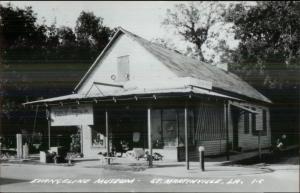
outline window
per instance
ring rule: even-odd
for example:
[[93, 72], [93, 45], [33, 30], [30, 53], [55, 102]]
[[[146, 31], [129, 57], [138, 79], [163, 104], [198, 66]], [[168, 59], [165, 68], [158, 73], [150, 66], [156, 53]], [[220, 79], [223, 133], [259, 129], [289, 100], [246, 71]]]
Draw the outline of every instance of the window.
[[264, 108], [262, 116], [263, 121], [262, 119], [262, 122], [263, 125], [262, 126], [263, 128], [262, 135], [266, 135], [267, 133], [267, 112]]
[[153, 148], [163, 148], [164, 144], [163, 143], [163, 133], [161, 123], [161, 114], [162, 114], [160, 109], [153, 109], [151, 113], [151, 122], [152, 132], [151, 134], [152, 138], [152, 142]]
[[[251, 119], [252, 133], [254, 135], [258, 135], [258, 131], [256, 129], [256, 114], [252, 113], [251, 115], [252, 121]], [[255, 111], [256, 109], [257, 108], [253, 108], [251, 109]]]
[[92, 147], [104, 147], [105, 145], [105, 138], [103, 134], [101, 133], [100, 132], [101, 129], [98, 128], [98, 130], [96, 127], [92, 127]]
[[266, 110], [263, 110], [263, 130], [266, 131]]
[[167, 146], [177, 146], [177, 130], [178, 126], [177, 117], [177, 113], [176, 109], [166, 109], [162, 110], [162, 119], [163, 137], [164, 145]]
[[129, 56], [127, 55], [125, 56], [121, 56], [117, 58], [117, 62], [118, 78], [117, 76], [118, 80], [118, 81], [122, 82], [127, 81], [130, 79], [129, 68]]
[[[261, 124], [257, 125], [257, 122], [255, 114], [252, 115], [252, 122], [251, 120], [252, 128], [252, 133], [254, 136], [258, 136], [259, 132], [260, 131], [256, 130], [258, 125], [259, 129], [263, 129], [260, 132], [261, 136], [265, 136], [267, 133], [267, 122], [266, 118], [267, 114], [266, 109], [265, 111], [264, 109], [259, 111], [260, 113], [256, 115], [260, 115], [258, 116], [259, 120], [258, 122]], [[255, 108], [251, 108], [254, 110], [255, 110]]]
[[244, 132], [245, 134], [249, 134], [249, 124], [250, 114], [247, 112], [245, 112], [244, 115]]
[[94, 118], [94, 125], [91, 125], [91, 146], [94, 147], [104, 147], [106, 146], [105, 141], [106, 141], [105, 130], [105, 111], [97, 106], [94, 106], [93, 110]]

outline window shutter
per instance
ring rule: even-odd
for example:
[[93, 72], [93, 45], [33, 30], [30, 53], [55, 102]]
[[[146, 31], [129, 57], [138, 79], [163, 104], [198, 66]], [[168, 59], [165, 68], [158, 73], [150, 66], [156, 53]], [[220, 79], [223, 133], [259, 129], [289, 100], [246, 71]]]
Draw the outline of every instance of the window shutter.
[[249, 134], [249, 114], [250, 113], [246, 112], [244, 114], [244, 132], [245, 134]]
[[[252, 134], [254, 135], [258, 135], [258, 131], [256, 129], [256, 114], [252, 113], [252, 117], [251, 115], [252, 119], [251, 121], [252, 129]], [[256, 108], [251, 108], [254, 110], [256, 110]]]
[[265, 135], [267, 134], [267, 112], [264, 108], [262, 116], [263, 122], [263, 130], [262, 134]]

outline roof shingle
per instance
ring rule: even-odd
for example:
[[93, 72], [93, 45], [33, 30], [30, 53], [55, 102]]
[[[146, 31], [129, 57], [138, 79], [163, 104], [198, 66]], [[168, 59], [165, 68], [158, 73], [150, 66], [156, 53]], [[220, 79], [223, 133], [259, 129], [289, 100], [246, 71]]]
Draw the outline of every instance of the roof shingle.
[[212, 86], [215, 88], [230, 92], [252, 98], [264, 102], [271, 103], [271, 101], [246, 82], [231, 72], [225, 71], [215, 66], [200, 61], [194, 58], [183, 55], [173, 50], [168, 49], [147, 40], [123, 29], [119, 28], [120, 31], [129, 36], [136, 41], [147, 50], [151, 53], [173, 72], [180, 77], [191, 77], [200, 79], [212, 82]]

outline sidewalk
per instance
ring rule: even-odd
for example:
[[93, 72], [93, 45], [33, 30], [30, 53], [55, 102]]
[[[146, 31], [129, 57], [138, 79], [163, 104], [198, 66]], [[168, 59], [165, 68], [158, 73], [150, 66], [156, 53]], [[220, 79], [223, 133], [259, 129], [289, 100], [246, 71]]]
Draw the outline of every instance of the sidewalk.
[[[230, 156], [230, 160], [226, 161], [226, 156], [220, 156], [213, 158], [205, 158], [205, 171], [200, 171], [200, 162], [190, 162], [190, 168], [191, 169], [187, 170], [185, 162], [167, 161], [168, 160], [160, 161], [153, 161], [153, 167], [149, 168], [147, 161], [143, 159], [139, 160], [123, 158], [119, 158], [113, 161], [111, 165], [107, 165], [104, 161], [104, 163], [98, 159], [83, 158], [76, 161], [73, 166], [69, 166], [68, 168], [77, 170], [75, 168], [82, 169], [105, 169], [107, 172], [112, 171], [116, 172], [121, 171], [126, 171], [135, 174], [174, 177], [189, 177], [193, 178], [198, 177], [226, 177], [247, 176], [251, 175], [268, 173], [274, 171], [271, 169], [266, 167], [255, 165], [250, 166], [246, 165], [242, 166], [235, 165], [234, 162], [241, 160], [250, 158], [254, 156], [257, 156], [258, 152], [257, 151], [253, 151]], [[68, 164], [41, 164], [37, 161], [35, 164], [39, 165], [43, 165], [43, 167], [51, 166], [64, 167]], [[261, 152], [264, 153], [268, 153], [268, 149]], [[26, 163], [18, 162], [18, 164], [24, 164]], [[27, 163], [27, 165], [31, 163]]]
[[223, 162], [205, 162], [205, 171], [201, 171], [200, 168], [199, 162], [190, 162], [190, 168], [191, 169], [187, 170], [185, 162], [169, 162], [163, 161], [153, 162], [153, 167], [151, 168], [148, 167], [148, 162], [144, 161], [133, 163], [124, 163], [116, 162], [109, 165], [101, 165], [99, 160], [97, 161], [88, 161], [76, 163], [73, 167], [80, 168], [92, 168], [99, 169], [103, 168], [107, 170], [116, 171], [124, 171], [131, 172], [136, 174], [173, 177], [188, 177], [192, 178], [199, 177], [231, 177], [251, 175], [267, 173], [272, 172], [272, 170], [267, 168], [261, 167], [253, 167], [231, 166], [224, 166], [220, 164]]
[[152, 168], [148, 168], [148, 162], [144, 161], [133, 163], [123, 163], [117, 162], [110, 165], [100, 165], [100, 161], [87, 161], [85, 162], [76, 163], [73, 167], [82, 168], [103, 168], [108, 170], [117, 171], [125, 171], [132, 172], [136, 174], [144, 174], [158, 176], [181, 177], [233, 177], [235, 176], [261, 174], [265, 173], [272, 172], [272, 170], [267, 168], [261, 167], [225, 166], [221, 165], [222, 162], [205, 162], [205, 171], [201, 171], [200, 168], [199, 162], [190, 162], [190, 168], [191, 169], [187, 170], [185, 162], [168, 162], [162, 161], [154, 162]]
[[[163, 163], [154, 163], [154, 167], [140, 172], [146, 174], [167, 176], [176, 177], [228, 177], [246, 175], [252, 175], [268, 173], [272, 172], [275, 170], [285, 170], [289, 169], [294, 170], [299, 170], [299, 165], [293, 165], [289, 164], [285, 165], [279, 164], [274, 164], [268, 165], [257, 163], [258, 164], [241, 165], [235, 164], [235, 163], [258, 156], [258, 151], [253, 151], [249, 152], [246, 152], [234, 155], [230, 155], [229, 161], [223, 161], [226, 160], [226, 156], [222, 156], [214, 158], [205, 158], [205, 170], [203, 173], [200, 169], [200, 162], [190, 162], [190, 168], [191, 169], [187, 170], [185, 162]], [[261, 151], [263, 157], [270, 154], [269, 149], [265, 149]], [[294, 148], [297, 146], [293, 146], [285, 150], [287, 151]]]
[[[205, 171], [200, 171], [200, 162], [190, 162], [190, 168], [188, 171], [186, 167], [186, 162], [164, 161], [154, 161], [152, 169], [148, 167], [148, 162], [144, 160], [129, 160], [125, 158], [120, 158], [114, 161], [113, 161], [111, 165], [104, 164], [99, 160], [88, 160], [80, 162], [75, 163], [74, 167], [87, 168], [103, 168], [108, 170], [123, 171], [127, 171], [132, 172], [138, 174], [153, 175], [157, 176], [180, 177], [189, 177], [193, 178], [198, 177], [234, 177], [243, 175], [244, 176], [250, 175], [261, 174], [272, 172], [270, 168], [255, 166], [241, 166], [233, 165], [234, 162], [252, 157], [257, 155], [258, 153], [255, 151], [230, 156], [230, 160], [226, 162], [226, 157], [206, 158], [205, 167]], [[268, 149], [261, 152], [264, 153], [268, 153]]]
[[[223, 156], [223, 161], [220, 161], [219, 164], [222, 165], [230, 165], [235, 163], [236, 162], [247, 159], [257, 156], [259, 155], [257, 154], [259, 154], [257, 150], [256, 151], [252, 151], [240, 153], [239, 154], [231, 155], [230, 154], [229, 159], [227, 162], [226, 157], [227, 156]], [[264, 149], [262, 150], [261, 151], [262, 156], [264, 154], [268, 154], [270, 153], [269, 149]], [[210, 159], [214, 160], [214, 158], [212, 158]]]
[[165, 163], [161, 163], [157, 164], [152, 168], [147, 169], [143, 171], [140, 171], [141, 174], [146, 174], [162, 176], [179, 177], [194, 177], [192, 178], [199, 177], [235, 177], [243, 175], [243, 176], [248, 175], [253, 175], [267, 173], [271, 172], [273, 171], [267, 168], [253, 167], [228, 166], [224, 166], [220, 165], [220, 162], [206, 162], [205, 165], [205, 171], [201, 171], [199, 162], [190, 162], [190, 166], [189, 170], [187, 170], [186, 165], [182, 163], [176, 163], [178, 164], [173, 163], [171, 164]]

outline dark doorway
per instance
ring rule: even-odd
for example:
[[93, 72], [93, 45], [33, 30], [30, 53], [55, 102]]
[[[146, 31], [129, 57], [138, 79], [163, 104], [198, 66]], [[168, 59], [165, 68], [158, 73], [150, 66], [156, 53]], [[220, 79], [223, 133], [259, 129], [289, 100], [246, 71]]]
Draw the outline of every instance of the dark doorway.
[[231, 113], [232, 117], [232, 121], [233, 135], [233, 139], [232, 144], [233, 146], [232, 145], [233, 150], [238, 150], [239, 144], [238, 126], [240, 114], [240, 110], [236, 109], [238, 108], [233, 107]]
[[[82, 151], [81, 148], [80, 135], [79, 128], [76, 126], [53, 126], [55, 127], [51, 127], [51, 147], [62, 147], [67, 151], [77, 152], [78, 153]], [[47, 136], [44, 141], [45, 146], [47, 147], [48, 145], [48, 136]]]
[[113, 146], [117, 146], [121, 141], [123, 141], [127, 143], [130, 149], [135, 148], [145, 148], [147, 144], [147, 114], [145, 109], [132, 108], [126, 107], [128, 108], [120, 109], [116, 109], [110, 112], [110, 127], [112, 135], [112, 144]]

